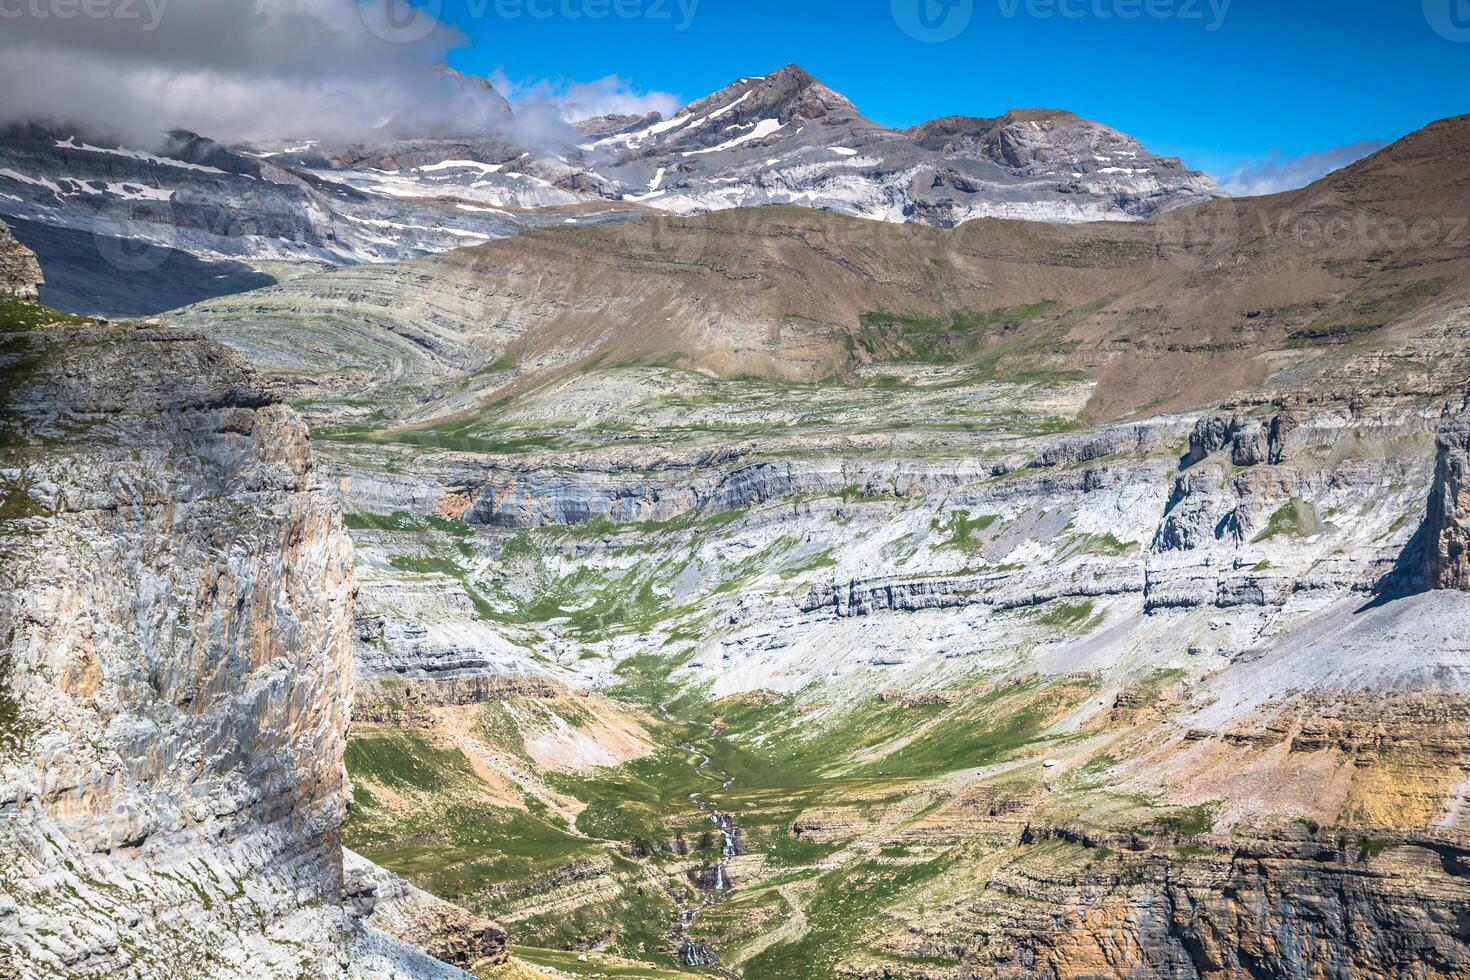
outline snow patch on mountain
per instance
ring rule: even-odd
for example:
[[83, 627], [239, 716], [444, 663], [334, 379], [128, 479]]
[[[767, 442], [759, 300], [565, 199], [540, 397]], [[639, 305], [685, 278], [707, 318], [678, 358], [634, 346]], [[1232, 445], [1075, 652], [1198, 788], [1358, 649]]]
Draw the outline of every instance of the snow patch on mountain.
[[754, 129], [750, 132], [713, 147], [680, 153], [682, 157], [687, 157], [727, 151], [743, 144], [769, 136], [782, 129], [784, 124], [776, 119], [764, 119], [755, 124]]

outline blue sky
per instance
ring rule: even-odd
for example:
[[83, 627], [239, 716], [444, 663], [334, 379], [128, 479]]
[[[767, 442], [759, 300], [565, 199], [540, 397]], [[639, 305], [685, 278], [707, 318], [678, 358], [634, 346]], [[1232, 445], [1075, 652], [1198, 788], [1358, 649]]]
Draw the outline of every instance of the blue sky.
[[[884, 125], [907, 126], [945, 114], [994, 115], [1012, 106], [1065, 108], [1123, 130], [1152, 148], [1220, 176], [1278, 153], [1282, 161], [1368, 141], [1390, 141], [1437, 118], [1470, 111], [1470, 0], [823, 0], [439, 0], [442, 19], [460, 27], [470, 42], [449, 58], [458, 68], [488, 75], [498, 71], [517, 88], [538, 83], [554, 88], [615, 76], [617, 90], [632, 95], [653, 92], [691, 101], [736, 79], [795, 62], [850, 98], [864, 114]], [[919, 4], [927, 4], [928, 21], [919, 21]]]

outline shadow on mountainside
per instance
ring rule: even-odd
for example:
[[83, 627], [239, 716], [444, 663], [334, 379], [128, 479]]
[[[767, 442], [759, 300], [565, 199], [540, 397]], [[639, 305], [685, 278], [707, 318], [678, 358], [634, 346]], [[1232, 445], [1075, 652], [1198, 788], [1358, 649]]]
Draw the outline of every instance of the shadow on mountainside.
[[127, 261], [115, 265], [105, 260], [104, 248], [117, 255], [126, 255], [130, 246], [125, 241], [71, 228], [62, 228], [20, 219], [6, 219], [16, 238], [36, 254], [47, 279], [40, 289], [41, 302], [57, 310], [77, 314], [117, 318], [150, 316], [193, 303], [277, 284], [275, 279], [239, 261], [202, 259], [183, 251], [151, 245], [145, 262], [136, 263], [140, 268], [127, 268]]

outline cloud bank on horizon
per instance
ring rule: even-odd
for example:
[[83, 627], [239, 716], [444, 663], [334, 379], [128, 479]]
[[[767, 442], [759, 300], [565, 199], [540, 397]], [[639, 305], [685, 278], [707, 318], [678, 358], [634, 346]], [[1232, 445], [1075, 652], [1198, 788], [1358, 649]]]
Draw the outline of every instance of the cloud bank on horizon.
[[1243, 165], [1217, 181], [1226, 192], [1237, 197], [1268, 195], [1302, 187], [1384, 148], [1388, 144], [1377, 140], [1365, 140], [1319, 152], [1313, 152], [1290, 158], [1283, 158], [1279, 151], [1274, 151], [1263, 159]]
[[469, 43], [460, 31], [396, 0], [149, 0], [98, 6], [110, 16], [60, 16], [34, 4], [0, 24], [0, 124], [43, 122], [77, 126], [89, 133], [150, 147], [169, 130], [183, 128], [225, 141], [254, 141], [309, 136], [332, 140], [360, 139], [391, 129], [395, 120], [411, 120], [417, 132], [498, 133], [539, 146], [576, 139], [566, 120], [582, 115], [670, 109], [678, 100], [665, 93], [640, 94], [615, 76], [592, 82], [538, 82], [515, 86], [517, 120], [508, 120], [500, 98], [454, 74], [437, 70], [451, 50]]

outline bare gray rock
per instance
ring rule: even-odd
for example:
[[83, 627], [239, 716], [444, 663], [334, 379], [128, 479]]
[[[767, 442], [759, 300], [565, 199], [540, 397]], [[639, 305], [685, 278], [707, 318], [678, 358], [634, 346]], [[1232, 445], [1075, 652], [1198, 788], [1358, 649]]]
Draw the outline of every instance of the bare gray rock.
[[1190, 437], [1189, 450], [1181, 465], [1186, 468], [1204, 460], [1217, 451], [1229, 445], [1236, 431], [1236, 420], [1215, 416], [1198, 420]]
[[1470, 476], [1470, 427], [1455, 425], [1444, 429], [1438, 435], [1435, 474], [1425, 527], [1425, 573], [1431, 588], [1470, 591]]
[[[1140, 218], [1222, 196], [1209, 177], [1154, 154], [1123, 134], [1063, 111], [1015, 110], [996, 118], [945, 117], [905, 131], [889, 130], [865, 118], [851, 102], [793, 64], [765, 76], [743, 79], [678, 111], [673, 117], [602, 135], [581, 146], [582, 163], [631, 199], [683, 214], [765, 204], [796, 204], [886, 220], [952, 226], [977, 217], [1013, 217], [1052, 221]], [[589, 121], [584, 132], [601, 131], [608, 123]]]
[[453, 972], [385, 937], [373, 938], [344, 909], [340, 831], [348, 796], [343, 760], [354, 678], [351, 654], [353, 555], [336, 502], [319, 487], [304, 424], [263, 392], [239, 355], [191, 333], [95, 324], [9, 333], [0, 356], [0, 750], [0, 958], [26, 976], [453, 976]]
[[1231, 460], [1235, 466], [1251, 466], [1270, 461], [1270, 435], [1268, 427], [1259, 421], [1250, 421], [1240, 425], [1233, 435], [1231, 443]]
[[34, 254], [15, 239], [10, 230], [4, 223], [0, 221], [0, 294], [9, 294], [24, 299], [34, 301], [38, 298], [39, 287], [44, 280]]

